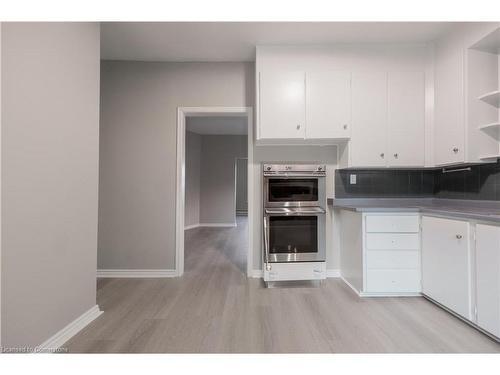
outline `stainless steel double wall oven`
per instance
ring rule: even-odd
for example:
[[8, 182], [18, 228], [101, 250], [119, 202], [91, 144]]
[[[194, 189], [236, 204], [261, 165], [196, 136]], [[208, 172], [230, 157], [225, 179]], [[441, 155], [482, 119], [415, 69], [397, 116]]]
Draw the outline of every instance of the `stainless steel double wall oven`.
[[264, 261], [266, 269], [273, 263], [302, 262], [320, 262], [325, 261], [325, 239], [326, 169], [325, 165], [295, 164], [263, 164], [264, 238]]

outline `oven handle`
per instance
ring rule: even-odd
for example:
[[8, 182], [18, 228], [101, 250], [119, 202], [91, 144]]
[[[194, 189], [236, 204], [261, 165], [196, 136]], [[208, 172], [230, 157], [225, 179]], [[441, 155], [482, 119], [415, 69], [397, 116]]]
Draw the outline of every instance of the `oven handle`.
[[285, 211], [277, 209], [267, 208], [265, 210], [265, 214], [267, 215], [280, 216], [308, 216], [321, 215], [326, 213], [326, 211], [325, 210], [321, 208], [317, 208], [313, 210], [294, 210], [292, 209]]
[[268, 217], [264, 216], [263, 224], [264, 240], [264, 264], [265, 270], [269, 271], [271, 268], [269, 262], [269, 243], [268, 222]]

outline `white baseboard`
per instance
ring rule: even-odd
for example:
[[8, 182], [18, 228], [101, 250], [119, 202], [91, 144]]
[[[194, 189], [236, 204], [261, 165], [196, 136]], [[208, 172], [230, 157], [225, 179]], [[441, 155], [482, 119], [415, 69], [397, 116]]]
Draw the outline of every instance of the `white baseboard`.
[[200, 227], [200, 226], [199, 222], [198, 224], [194, 224], [190, 225], [184, 227], [184, 230], [187, 230], [196, 228]]
[[60, 347], [84, 328], [103, 313], [99, 308], [97, 304], [59, 331], [36, 348], [36, 352], [42, 353], [53, 352]]
[[201, 223], [200, 222], [199, 227], [236, 227], [237, 225], [238, 224], [234, 222], [232, 223]]
[[97, 278], [160, 278], [177, 277], [178, 275], [176, 270], [172, 269], [97, 269]]
[[251, 271], [251, 276], [249, 277], [256, 278], [262, 278], [263, 276], [263, 271], [261, 270], [255, 269]]
[[391, 293], [391, 292], [382, 293], [366, 292], [360, 292], [359, 295], [361, 297], [420, 297], [423, 295], [419, 292], [395, 292]]
[[350, 283], [341, 275], [340, 276], [341, 280], [354, 291], [357, 295], [361, 297], [360, 292]]
[[329, 278], [339, 278], [341, 277], [340, 273], [340, 269], [327, 269], [326, 272], [326, 277]]

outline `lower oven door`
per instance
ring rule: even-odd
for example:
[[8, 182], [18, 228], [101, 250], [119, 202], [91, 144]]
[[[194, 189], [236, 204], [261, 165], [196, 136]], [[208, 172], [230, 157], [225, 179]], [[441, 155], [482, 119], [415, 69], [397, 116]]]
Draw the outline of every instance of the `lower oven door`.
[[265, 209], [264, 221], [265, 263], [288, 262], [312, 262], [325, 261], [325, 211], [317, 206], [313, 208], [300, 208], [296, 209], [288, 208], [277, 208]]

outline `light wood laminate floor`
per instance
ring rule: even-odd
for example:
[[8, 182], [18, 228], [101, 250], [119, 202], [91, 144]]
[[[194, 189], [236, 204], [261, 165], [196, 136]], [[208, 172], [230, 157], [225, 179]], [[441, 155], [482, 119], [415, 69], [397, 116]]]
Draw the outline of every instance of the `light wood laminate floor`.
[[97, 295], [98, 303], [104, 313], [65, 345], [71, 352], [156, 352], [167, 353], [190, 352], [200, 353], [213, 352], [240, 352], [281, 353], [302, 352], [361, 353], [388, 352], [500, 352], [500, 345], [448, 313], [422, 298], [359, 298], [340, 279], [328, 279], [318, 288], [283, 288], [265, 289], [260, 279], [247, 279], [245, 272], [247, 233], [246, 218], [238, 217], [238, 228], [199, 228], [186, 231], [185, 274], [180, 278], [152, 279], [99, 279]]

